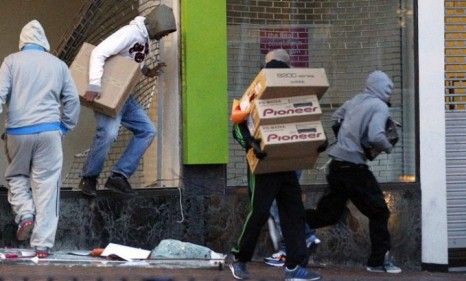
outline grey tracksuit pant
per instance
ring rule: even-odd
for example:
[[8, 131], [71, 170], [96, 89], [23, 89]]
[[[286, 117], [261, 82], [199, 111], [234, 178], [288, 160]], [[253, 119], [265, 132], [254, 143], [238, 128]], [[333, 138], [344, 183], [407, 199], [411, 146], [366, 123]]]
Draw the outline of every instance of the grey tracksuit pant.
[[58, 222], [59, 206], [59, 189], [61, 178], [61, 173], [63, 160], [61, 132], [57, 131], [50, 131], [36, 134], [24, 135], [8, 135], [7, 140], [7, 152], [11, 161], [8, 166], [5, 175], [8, 185], [8, 200], [15, 215], [15, 220], [18, 224], [22, 218], [34, 216], [35, 222], [30, 241], [31, 247], [53, 247]]

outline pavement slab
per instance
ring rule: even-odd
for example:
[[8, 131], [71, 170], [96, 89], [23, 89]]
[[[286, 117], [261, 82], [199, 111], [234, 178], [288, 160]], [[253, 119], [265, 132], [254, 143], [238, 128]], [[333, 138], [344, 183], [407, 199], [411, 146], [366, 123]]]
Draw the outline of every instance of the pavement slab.
[[[235, 280], [228, 267], [223, 265], [223, 260], [194, 260], [190, 259], [126, 261], [89, 256], [89, 251], [61, 251], [55, 252], [46, 259], [38, 259], [32, 256], [30, 250], [18, 249], [0, 249], [0, 254], [11, 254], [6, 258], [0, 259], [0, 281], [212, 281]], [[313, 264], [310, 269], [322, 275], [324, 281], [393, 281], [466, 281], [466, 268], [463, 272], [438, 273], [409, 269], [403, 269], [401, 274], [373, 273], [367, 272], [363, 266], [352, 266]], [[261, 262], [248, 262], [248, 268], [251, 274], [251, 281], [274, 281], [283, 280], [283, 269], [268, 266]]]

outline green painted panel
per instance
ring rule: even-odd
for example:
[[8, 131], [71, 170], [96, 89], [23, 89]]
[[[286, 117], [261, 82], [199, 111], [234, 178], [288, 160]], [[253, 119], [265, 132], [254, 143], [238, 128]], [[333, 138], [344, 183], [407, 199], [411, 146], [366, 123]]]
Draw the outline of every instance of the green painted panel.
[[226, 164], [228, 160], [228, 107], [227, 80], [227, 51], [226, 0], [181, 0], [182, 63], [183, 137], [183, 164]]

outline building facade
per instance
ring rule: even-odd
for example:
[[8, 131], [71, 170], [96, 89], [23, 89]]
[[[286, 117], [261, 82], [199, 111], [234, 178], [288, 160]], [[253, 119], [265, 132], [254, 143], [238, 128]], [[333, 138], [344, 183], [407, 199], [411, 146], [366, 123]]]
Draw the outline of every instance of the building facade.
[[[445, 271], [450, 266], [460, 266], [466, 249], [463, 238], [466, 233], [464, 209], [466, 205], [465, 181], [459, 176], [450, 181], [451, 164], [447, 143], [452, 140], [446, 132], [455, 132], [459, 125], [449, 130], [449, 116], [459, 113], [446, 106], [445, 89], [445, 52], [458, 46], [449, 46], [443, 34], [456, 31], [448, 29], [448, 11], [465, 10], [460, 1], [374, 0], [214, 0], [136, 0], [132, 1], [85, 1], [72, 29], [64, 35], [56, 53], [70, 63], [83, 42], [98, 43], [109, 34], [137, 15], [144, 15], [156, 4], [163, 3], [173, 8], [179, 25], [178, 31], [159, 42], [152, 42], [151, 47], [155, 54], [148, 63], [166, 62], [167, 66], [164, 73], [155, 80], [144, 79], [139, 82], [136, 91], [139, 99], [146, 107], [158, 129], [158, 137], [131, 182], [139, 189], [139, 196], [128, 200], [116, 197], [101, 187], [97, 200], [82, 198], [76, 187], [82, 162], [86, 154], [83, 139], [92, 137], [92, 111], [84, 112], [84, 119], [90, 122], [69, 139], [70, 147], [82, 147], [71, 162], [64, 178], [61, 207], [62, 212], [57, 235], [57, 249], [87, 249], [105, 246], [110, 242], [151, 249], [162, 239], [171, 238], [205, 245], [219, 252], [228, 252], [242, 225], [248, 197], [246, 189], [246, 165], [244, 153], [231, 137], [228, 116], [231, 100], [240, 96], [263, 65], [265, 52], [274, 48], [289, 49], [294, 67], [324, 67], [331, 86], [320, 102], [323, 112], [323, 123], [330, 141], [334, 141], [330, 128], [330, 116], [343, 102], [363, 89], [366, 75], [376, 69], [385, 71], [395, 83], [395, 91], [390, 111], [393, 117], [402, 123], [400, 142], [392, 154], [381, 156], [369, 164], [381, 184], [391, 213], [389, 228], [392, 234], [392, 252], [399, 263], [406, 266]], [[331, 263], [364, 264], [369, 251], [367, 219], [349, 203], [347, 213], [336, 226], [317, 230], [323, 241], [315, 257]], [[301, 180], [306, 208], [312, 208], [325, 190], [325, 173], [318, 168], [305, 171]], [[4, 228], [0, 240], [3, 244], [17, 246], [14, 236], [15, 227], [6, 197], [2, 194], [0, 223]], [[107, 172], [131, 136], [122, 129], [119, 139], [115, 144], [106, 167]], [[272, 248], [264, 227], [255, 257], [270, 255]], [[329, 158], [323, 153], [315, 167], [321, 167]], [[461, 156], [455, 168], [456, 175], [461, 175]], [[461, 118], [452, 117], [454, 126], [461, 122]], [[457, 157], [461, 147], [450, 154]]]

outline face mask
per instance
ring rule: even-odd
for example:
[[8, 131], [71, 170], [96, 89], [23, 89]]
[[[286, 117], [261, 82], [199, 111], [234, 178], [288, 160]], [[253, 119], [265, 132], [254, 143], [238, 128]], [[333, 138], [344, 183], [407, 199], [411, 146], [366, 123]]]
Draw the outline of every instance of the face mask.
[[172, 32], [176, 31], [176, 24], [174, 15], [172, 9], [165, 5], [162, 4], [155, 7], [146, 17], [145, 23], [150, 39], [154, 39], [158, 40]]

